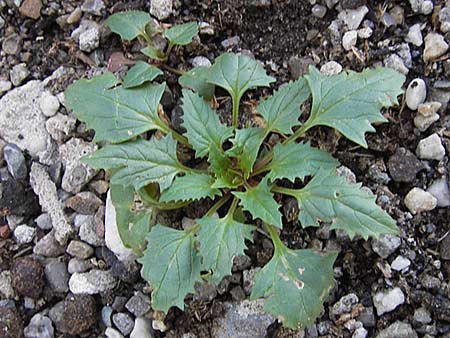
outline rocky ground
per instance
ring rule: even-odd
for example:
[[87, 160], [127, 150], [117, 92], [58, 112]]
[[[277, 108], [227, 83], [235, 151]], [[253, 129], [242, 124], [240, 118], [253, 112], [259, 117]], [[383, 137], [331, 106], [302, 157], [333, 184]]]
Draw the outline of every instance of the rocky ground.
[[[96, 337], [118, 338], [187, 337], [380, 337], [450, 337], [450, 197], [449, 186], [450, 118], [448, 105], [450, 97], [450, 1], [278, 0], [137, 0], [128, 2], [101, 0], [71, 1], [47, 0], [0, 0], [0, 336], [9, 338]], [[202, 21], [201, 35], [192, 45], [176, 50], [169, 60], [170, 66], [181, 69], [209, 63], [226, 49], [251, 54], [264, 63], [268, 72], [279, 80], [274, 87], [305, 74], [308, 64], [314, 64], [324, 73], [331, 74], [380, 65], [394, 68], [407, 76], [406, 91], [400, 107], [383, 112], [390, 123], [377, 127], [377, 133], [368, 136], [369, 149], [359, 148], [324, 127], [310, 134], [311, 141], [332, 152], [345, 166], [339, 170], [351, 181], [361, 181], [378, 197], [377, 201], [398, 221], [401, 236], [383, 236], [378, 240], [351, 240], [343, 234], [332, 232], [326, 227], [302, 230], [286, 216], [282, 238], [291, 248], [313, 247], [339, 250], [335, 271], [336, 286], [315, 324], [302, 331], [294, 332], [282, 329], [275, 319], [261, 311], [261, 302], [247, 300], [255, 272], [269, 260], [273, 249], [271, 243], [257, 235], [246, 256], [236, 258], [232, 275], [218, 286], [198, 285], [198, 294], [187, 298], [185, 312], [172, 309], [165, 318], [150, 308], [150, 289], [140, 277], [137, 263], [126, 265], [121, 260], [125, 253], [113, 238], [114, 210], [106, 196], [109, 176], [82, 165], [78, 159], [98, 148], [91, 142], [93, 134], [65, 108], [63, 90], [75, 79], [108, 70], [122, 74], [133, 60], [140, 58], [138, 43], [123, 45], [103, 24], [110, 13], [127, 9], [144, 9], [164, 23]], [[170, 88], [164, 95], [163, 106], [175, 125], [181, 114], [177, 105], [180, 89], [173, 74], [167, 73], [166, 78]], [[196, 216], [197, 206], [169, 216], [169, 221], [178, 226]], [[287, 216], [292, 207], [287, 203], [281, 208]]]

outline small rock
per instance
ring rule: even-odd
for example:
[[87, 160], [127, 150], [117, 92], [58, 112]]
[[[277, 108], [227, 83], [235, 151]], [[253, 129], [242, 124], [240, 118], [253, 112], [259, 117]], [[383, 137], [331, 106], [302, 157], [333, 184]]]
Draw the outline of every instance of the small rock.
[[28, 172], [27, 166], [25, 160], [25, 158], [21, 150], [17, 145], [11, 143], [7, 144], [3, 147], [3, 156], [7, 166], [9, 172], [14, 179], [20, 180], [24, 180], [27, 178]]
[[130, 298], [125, 305], [126, 309], [131, 312], [131, 313], [137, 317], [141, 317], [145, 315], [146, 313], [150, 311], [151, 307], [151, 302], [149, 297], [140, 292], [136, 292], [135, 295]]
[[395, 19], [390, 13], [386, 12], [384, 12], [381, 18], [381, 22], [382, 22], [384, 26], [388, 28], [392, 26], [395, 26], [397, 23]]
[[173, 2], [172, 0], [152, 0], [150, 4], [150, 14], [154, 16], [159, 20], [163, 20], [166, 19], [172, 14]]
[[428, 211], [432, 210], [436, 207], [437, 203], [437, 199], [431, 194], [419, 188], [415, 187], [409, 191], [404, 200], [405, 206], [410, 210], [412, 214], [415, 214], [424, 211]]
[[405, 41], [413, 44], [418, 47], [422, 46], [423, 42], [423, 37], [421, 31], [421, 24], [419, 23], [410, 27], [407, 35], [405, 39]]
[[25, 63], [22, 63], [15, 65], [10, 72], [10, 79], [12, 83], [14, 86], [18, 86], [30, 75], [30, 71], [28, 69], [26, 64]]
[[79, 37], [79, 47], [81, 51], [90, 52], [94, 50], [99, 47], [100, 39], [100, 33], [96, 26], [93, 28], [89, 29], [81, 33]]
[[445, 149], [442, 144], [441, 138], [435, 133], [420, 141], [417, 147], [416, 152], [417, 156], [421, 159], [433, 160], [437, 160], [439, 161], [443, 159], [445, 155]]
[[5, 92], [9, 91], [12, 87], [12, 83], [9, 81], [4, 80], [0, 80], [0, 96], [4, 94]]
[[450, 4], [448, 3], [447, 2], [447, 6], [442, 8], [439, 13], [439, 20], [441, 24], [440, 28], [443, 33], [445, 33], [450, 32]]
[[210, 24], [207, 22], [200, 22], [199, 25], [199, 34], [206, 35], [213, 35], [215, 34], [214, 27]]
[[105, 326], [108, 327], [112, 327], [112, 323], [111, 318], [113, 311], [114, 311], [112, 307], [108, 306], [103, 306], [101, 313], [102, 320]]
[[137, 317], [135, 320], [133, 330], [130, 335], [130, 338], [152, 338], [154, 337], [152, 331], [150, 320], [146, 318], [141, 317]]
[[69, 294], [64, 301], [60, 315], [61, 321], [59, 329], [61, 332], [73, 335], [79, 335], [89, 330], [94, 325], [97, 323], [96, 307], [94, 298], [92, 296], [82, 295], [71, 295]]
[[342, 297], [339, 301], [335, 303], [331, 309], [331, 314], [336, 317], [345, 313], [350, 313], [352, 309], [359, 301], [359, 299], [357, 295], [353, 293], [351, 293]]
[[223, 317], [215, 318], [213, 321], [211, 330], [213, 337], [218, 338], [238, 337], [243, 338], [265, 337], [268, 326], [274, 321], [274, 318], [263, 310], [263, 300], [259, 299], [254, 301], [250, 301], [246, 300], [239, 303], [224, 303], [223, 306], [225, 311]]
[[262, 269], [258, 267], [257, 268], [253, 268], [248, 270], [244, 270], [243, 273], [243, 284], [244, 292], [248, 295], [250, 295], [255, 282], [255, 277], [257, 273]]
[[426, 308], [422, 307], [415, 309], [413, 318], [414, 322], [420, 325], [428, 324], [432, 322], [432, 319], [430, 313]]
[[50, 287], [54, 292], [59, 293], [66, 293], [68, 290], [68, 286], [69, 276], [67, 268], [66, 263], [61, 261], [57, 259], [51, 259], [45, 266], [45, 273], [47, 281]]
[[100, 16], [102, 16], [102, 12], [105, 8], [105, 3], [101, 0], [85, 0], [82, 5], [81, 8], [82, 11], [85, 12], [95, 15]]
[[4, 39], [2, 43], [2, 51], [3, 51], [7, 54], [11, 55], [15, 55], [19, 54], [21, 47], [21, 40], [19, 36], [20, 35], [13, 33], [15, 34], [11, 34]]
[[207, 57], [201, 56], [197, 56], [193, 58], [191, 62], [193, 67], [209, 67], [211, 66], [211, 62]]
[[32, 242], [36, 232], [36, 229], [32, 227], [25, 225], [20, 225], [18, 226], [17, 226], [13, 233], [13, 236], [15, 240], [18, 244], [25, 244], [30, 243]]
[[356, 175], [347, 167], [342, 165], [336, 169], [336, 174], [341, 177], [342, 177], [349, 183], [356, 183]]
[[442, 178], [436, 180], [428, 187], [427, 192], [433, 195], [437, 200], [437, 207], [446, 207], [450, 206], [450, 193], [448, 181], [446, 178]]
[[80, 273], [85, 272], [91, 268], [92, 268], [92, 263], [88, 260], [84, 260], [76, 258], [73, 258], [69, 260], [68, 266], [68, 270], [69, 274], [73, 274], [77, 272]]
[[363, 324], [363, 326], [368, 328], [375, 327], [376, 323], [376, 319], [374, 313], [373, 307], [371, 306], [369, 307], [364, 307], [361, 312], [357, 319], [359, 321]]
[[410, 264], [411, 266], [411, 261], [407, 258], [404, 257], [400, 255], [398, 256], [397, 256], [391, 264], [391, 268], [396, 271], [404, 271], [409, 268]]
[[124, 338], [124, 337], [120, 332], [113, 328], [109, 327], [105, 329], [105, 334], [107, 338]]
[[103, 203], [101, 199], [97, 197], [93, 192], [83, 191], [72, 197], [67, 200], [66, 205], [75, 211], [80, 214], [87, 214], [85, 215], [95, 214], [99, 207], [103, 205]]
[[55, 232], [51, 231], [37, 242], [33, 250], [34, 253], [41, 256], [48, 257], [57, 257], [65, 252], [65, 247], [58, 243], [55, 238], [54, 233]]
[[131, 316], [125, 313], [117, 313], [112, 316], [113, 322], [115, 325], [120, 331], [124, 336], [128, 336], [131, 332], [133, 329], [134, 325], [134, 321], [131, 317]]
[[352, 338], [366, 338], [368, 334], [368, 332], [364, 327], [360, 327], [355, 330], [352, 336]]
[[428, 103], [419, 104], [418, 109], [418, 113], [414, 119], [414, 123], [417, 128], [422, 132], [426, 130], [435, 122], [441, 117], [437, 113], [440, 108], [443, 105], [439, 102], [426, 102]]
[[194, 297], [194, 299], [199, 300], [203, 302], [211, 302], [217, 295], [217, 287], [213, 284], [208, 283], [204, 282], [196, 282], [195, 285], [195, 289], [196, 293]]
[[20, 14], [26, 17], [27, 17], [31, 18], [35, 20], [39, 19], [42, 6], [42, 4], [41, 0], [24, 0], [20, 6], [19, 9]]
[[69, 244], [66, 251], [69, 255], [82, 259], [86, 259], [90, 257], [94, 253], [94, 249], [92, 247], [85, 243], [80, 241], [74, 240], [72, 240]]
[[441, 259], [446, 260], [450, 260], [450, 234], [449, 234], [441, 241], [439, 249]]
[[399, 55], [395, 54], [392, 54], [390, 55], [384, 59], [384, 66], [395, 70], [405, 75], [409, 74], [409, 70], [405, 65], [403, 60]]
[[406, 104], [411, 110], [417, 110], [418, 106], [424, 102], [426, 98], [427, 95], [426, 86], [425, 82], [421, 79], [419, 78], [415, 78], [417, 79], [412, 80], [408, 86], [406, 92], [405, 96]]
[[342, 40], [342, 44], [345, 50], [351, 50], [356, 44], [358, 35], [356, 30], [351, 30], [344, 33]]
[[409, 0], [412, 9], [414, 13], [417, 13], [426, 15], [430, 14], [433, 10], [433, 2], [429, 0]]
[[53, 139], [59, 143], [64, 142], [75, 129], [77, 120], [75, 118], [62, 114], [58, 114], [49, 118], [46, 122], [46, 128], [49, 134]]
[[396, 25], [403, 25], [404, 23], [404, 11], [403, 7], [399, 6], [394, 6], [389, 12], [390, 15], [394, 18]]
[[314, 16], [318, 18], [324, 18], [327, 12], [327, 8], [324, 6], [317, 4], [312, 7], [312, 12], [313, 16]]
[[67, 24], [71, 25], [72, 24], [76, 23], [80, 21], [82, 15], [82, 11], [80, 7], [76, 7], [73, 11], [67, 18]]
[[383, 234], [377, 239], [373, 239], [372, 242], [372, 247], [373, 251], [379, 255], [381, 257], [385, 259], [388, 257], [397, 250], [397, 249], [401, 244], [401, 240], [399, 237], [388, 234]]
[[338, 18], [342, 20], [347, 26], [349, 30], [354, 30], [358, 29], [358, 28], [365, 16], [369, 11], [368, 7], [364, 5], [356, 9], [348, 9], [343, 11], [339, 13]]
[[251, 267], [252, 264], [251, 259], [249, 256], [245, 255], [238, 255], [233, 257], [233, 263], [232, 272], [241, 271], [242, 271]]
[[397, 148], [395, 155], [391, 156], [388, 162], [388, 166], [389, 172], [394, 181], [399, 182], [411, 182], [415, 180], [417, 173], [425, 168], [422, 162], [418, 160], [416, 156], [411, 152], [404, 148]]
[[35, 299], [39, 298], [45, 283], [44, 278], [44, 270], [40, 262], [30, 257], [22, 257], [24, 258], [19, 258], [14, 261], [11, 271], [12, 280], [12, 284], [17, 293], [23, 296], [28, 297]]
[[365, 39], [367, 39], [371, 37], [373, 33], [373, 29], [369, 27], [365, 27], [357, 30], [358, 36], [358, 38]]
[[383, 330], [379, 332], [379, 334], [374, 338], [394, 338], [392, 337], [399, 338], [418, 338], [417, 334], [413, 329], [410, 324], [401, 322], [400, 321], [396, 321], [396, 322], [390, 325], [390, 326]]
[[76, 215], [74, 221], [75, 228], [79, 228], [79, 236], [81, 240], [93, 246], [99, 246], [104, 245], [104, 241], [103, 236], [99, 234], [97, 222], [95, 216], [89, 215]]
[[116, 280], [109, 271], [99, 270], [94, 269], [90, 271], [85, 273], [74, 273], [71, 277], [69, 281], [69, 288], [72, 293], [77, 294], [96, 294], [104, 292], [113, 289], [116, 285]]
[[395, 288], [387, 290], [383, 292], [381, 291], [376, 293], [373, 297], [373, 302], [379, 316], [392, 311], [400, 305], [401, 305], [405, 302], [405, 298], [403, 292], [399, 287], [395, 287]]
[[342, 72], [342, 67], [338, 62], [332, 61], [330, 61], [321, 66], [320, 70], [321, 74], [328, 76], [335, 75], [336, 75]]
[[227, 50], [233, 48], [231, 47], [237, 46], [240, 42], [240, 37], [238, 36], [235, 36], [228, 38], [222, 41], [221, 44], [223, 48]]
[[289, 69], [291, 74], [291, 78], [295, 80], [308, 73], [308, 69], [309, 65], [313, 65], [314, 64], [314, 60], [310, 57], [309, 56], [298, 58], [300, 57], [294, 56], [289, 59], [288, 64]]
[[7, 270], [0, 272], [0, 297], [3, 299], [12, 299], [16, 296], [15, 295], [14, 289], [12, 285], [12, 281], [11, 272]]
[[39, 102], [39, 104], [43, 114], [48, 117], [55, 115], [58, 110], [60, 106], [59, 100], [58, 100], [56, 96], [52, 95], [49, 91], [44, 91], [41, 96]]
[[427, 62], [435, 60], [447, 52], [449, 46], [446, 42], [443, 36], [437, 33], [428, 33], [424, 40], [425, 42], [425, 48], [423, 54], [423, 58], [424, 62]]
[[441, 282], [439, 278], [438, 278], [425, 273], [420, 276], [419, 281], [423, 288], [433, 291], [437, 291], [441, 289]]
[[24, 330], [24, 336], [27, 338], [54, 338], [54, 329], [51, 321], [49, 318], [38, 313], [34, 315], [31, 319], [29, 324]]
[[23, 337], [23, 322], [20, 315], [14, 307], [9, 307], [0, 305], [0, 333], [3, 338], [17, 338]]
[[75, 40], [78, 44], [79, 43], [80, 35], [87, 31], [91, 29], [95, 29], [98, 31], [100, 31], [99, 25], [95, 21], [83, 19], [80, 23], [78, 27], [70, 34], [71, 38]]

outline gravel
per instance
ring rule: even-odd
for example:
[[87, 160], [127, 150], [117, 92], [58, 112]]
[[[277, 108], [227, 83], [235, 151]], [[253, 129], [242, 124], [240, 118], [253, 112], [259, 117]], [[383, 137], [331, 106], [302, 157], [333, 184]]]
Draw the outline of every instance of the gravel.
[[110, 271], [93, 269], [91, 271], [83, 273], [75, 273], [70, 277], [69, 284], [69, 288], [72, 293], [77, 294], [96, 294], [104, 292], [111, 290], [116, 286], [117, 282], [115, 278], [111, 275]]
[[435, 133], [419, 141], [416, 151], [417, 156], [421, 159], [432, 160], [437, 160], [439, 161], [443, 159], [445, 155], [445, 149], [442, 143], [442, 141], [438, 134]]
[[376, 337], [377, 338], [394, 338], [392, 337], [399, 338], [418, 338], [418, 336], [410, 324], [398, 321], [381, 331], [380, 332]]
[[39, 105], [42, 112], [45, 116], [50, 117], [55, 115], [59, 109], [60, 105], [60, 103], [56, 96], [52, 95], [49, 91], [44, 91], [41, 96], [39, 101]]
[[15, 240], [18, 244], [25, 244], [30, 243], [32, 242], [36, 232], [36, 229], [27, 225], [19, 225], [14, 229], [13, 236]]
[[69, 276], [66, 263], [57, 259], [51, 259], [46, 263], [45, 268], [45, 274], [48, 284], [53, 291], [57, 293], [66, 293], [68, 290], [68, 286]]
[[395, 288], [383, 291], [377, 292], [373, 297], [373, 302], [379, 316], [392, 311], [405, 302], [405, 297], [403, 291], [399, 287], [395, 287]]
[[11, 143], [7, 144], [3, 147], [3, 156], [7, 166], [8, 170], [12, 177], [18, 180], [26, 180], [28, 173], [28, 171], [26, 163], [25, 158], [21, 150], [17, 145]]
[[24, 330], [24, 334], [25, 338], [54, 338], [54, 329], [51, 320], [47, 316], [43, 316], [43, 315], [39, 313], [34, 315], [31, 319], [29, 324]]
[[429, 211], [434, 209], [437, 205], [437, 199], [430, 193], [423, 190], [419, 188], [415, 187], [409, 191], [405, 198], [404, 202], [407, 208], [414, 214], [424, 211]]
[[94, 252], [94, 249], [90, 246], [82, 241], [72, 240], [69, 244], [66, 251], [69, 255], [82, 259], [86, 259], [90, 257]]
[[373, 251], [379, 255], [381, 257], [385, 259], [386, 258], [396, 251], [401, 244], [401, 239], [398, 237], [393, 235], [387, 234], [383, 234], [377, 239], [373, 239], [372, 242], [372, 247]]
[[423, 57], [424, 62], [429, 62], [435, 60], [445, 54], [449, 48], [449, 46], [446, 42], [443, 36], [437, 33], [428, 33], [425, 38], [425, 46], [424, 50]]
[[117, 313], [112, 316], [112, 319], [114, 324], [120, 331], [124, 336], [128, 336], [131, 332], [133, 329], [134, 325], [134, 321], [130, 315], [126, 313]]
[[415, 78], [417, 79], [412, 80], [408, 86], [405, 95], [406, 105], [412, 110], [417, 110], [418, 106], [425, 101], [427, 94], [426, 85], [424, 80], [420, 78]]
[[151, 302], [149, 296], [145, 295], [141, 292], [136, 292], [127, 302], [125, 305], [126, 309], [131, 312], [134, 316], [138, 317], [142, 317], [143, 316], [148, 312], [150, 311], [151, 307]]
[[135, 320], [133, 330], [130, 335], [130, 338], [152, 338], [154, 337], [152, 333], [151, 324], [150, 320], [146, 318], [141, 317], [137, 317]]
[[437, 207], [442, 207], [440, 208], [449, 207], [450, 205], [450, 192], [448, 179], [444, 177], [436, 180], [428, 187], [427, 192], [434, 196], [436, 198], [437, 202]]

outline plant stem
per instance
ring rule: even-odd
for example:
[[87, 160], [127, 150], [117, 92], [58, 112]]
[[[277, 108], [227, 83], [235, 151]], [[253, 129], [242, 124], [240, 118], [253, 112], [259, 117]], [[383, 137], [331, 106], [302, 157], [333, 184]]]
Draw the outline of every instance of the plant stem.
[[273, 186], [271, 189], [272, 192], [275, 192], [290, 196], [297, 197], [299, 193], [299, 190], [293, 189], [277, 186]]
[[232, 113], [232, 126], [235, 128], [239, 127], [238, 126], [239, 111], [239, 107], [240, 97], [233, 97], [232, 100], [232, 106], [233, 104]]
[[172, 50], [174, 46], [174, 44], [170, 42], [165, 54], [164, 61], [167, 61]]
[[167, 65], [168, 64], [162, 63], [159, 65], [166, 70], [168, 70], [168, 71], [180, 76], [185, 74], [187, 72], [180, 70], [176, 69]]
[[215, 212], [227, 202], [231, 196], [231, 195], [228, 194], [224, 196], [215, 204], [214, 204], [206, 214], [206, 216], [211, 216]]
[[190, 146], [188, 139], [184, 136], [180, 134], [176, 131], [170, 128], [169, 129], [169, 130], [174, 138], [176, 140], [182, 144], [190, 148], [191, 148], [191, 144]]
[[282, 242], [278, 234], [276, 229], [272, 225], [268, 224], [265, 223], [265, 226], [274, 244], [275, 251], [284, 251], [285, 247], [286, 248], [284, 244]]
[[227, 213], [227, 217], [233, 217], [235, 210], [237, 206], [239, 200], [237, 199], [239, 198], [234, 197], [231, 205]]
[[305, 134], [307, 130], [308, 130], [313, 126], [309, 124], [308, 125], [308, 121], [304, 124], [298, 129], [289, 137], [282, 143], [284, 144], [288, 144], [294, 141]]

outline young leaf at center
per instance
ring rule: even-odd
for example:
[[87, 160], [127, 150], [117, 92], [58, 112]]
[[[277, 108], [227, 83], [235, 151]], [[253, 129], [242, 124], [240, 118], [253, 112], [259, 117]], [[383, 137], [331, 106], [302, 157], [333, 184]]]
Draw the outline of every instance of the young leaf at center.
[[161, 70], [154, 66], [148, 64], [148, 63], [141, 61], [137, 61], [135, 65], [129, 70], [123, 80], [123, 84], [124, 88], [130, 88], [139, 86], [146, 82], [150, 82], [158, 76], [163, 74]]
[[176, 25], [168, 29], [164, 33], [164, 35], [169, 41], [172, 45], [187, 45], [191, 43], [193, 38], [198, 34], [198, 24], [195, 22], [190, 22], [188, 23]]
[[214, 196], [220, 196], [221, 194], [220, 190], [212, 187], [215, 179], [209, 175], [194, 173], [187, 173], [186, 175], [177, 177], [171, 186], [167, 190], [163, 192], [160, 198], [159, 202], [178, 201], [197, 200], [208, 197], [210, 198], [214, 198]]

